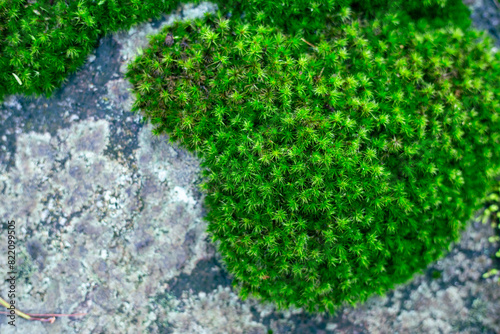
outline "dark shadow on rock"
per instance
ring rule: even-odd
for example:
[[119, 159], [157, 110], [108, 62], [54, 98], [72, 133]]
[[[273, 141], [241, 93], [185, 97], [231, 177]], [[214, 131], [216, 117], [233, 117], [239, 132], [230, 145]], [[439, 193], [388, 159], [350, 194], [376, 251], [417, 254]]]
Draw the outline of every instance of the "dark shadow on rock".
[[223, 287], [231, 286], [232, 280], [227, 272], [222, 268], [222, 264], [218, 262], [215, 258], [211, 258], [211, 259], [199, 261], [197, 265], [190, 275], [183, 273], [177, 277], [167, 282], [169, 287], [166, 292], [180, 299], [183, 291], [191, 291], [195, 294], [202, 292], [210, 293], [220, 285]]

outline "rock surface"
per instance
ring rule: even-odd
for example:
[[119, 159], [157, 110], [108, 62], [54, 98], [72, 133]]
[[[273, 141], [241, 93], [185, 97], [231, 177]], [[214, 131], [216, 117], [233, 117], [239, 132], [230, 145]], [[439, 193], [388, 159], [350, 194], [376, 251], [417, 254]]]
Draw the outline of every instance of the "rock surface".
[[[16, 302], [22, 311], [33, 313], [87, 313], [85, 317], [61, 318], [52, 324], [26, 321], [18, 316], [15, 328], [9, 325], [5, 317], [0, 317], [0, 333], [264, 333], [363, 333], [500, 333], [500, 288], [495, 277], [483, 279], [481, 275], [494, 265], [491, 258], [499, 246], [487, 242], [494, 230], [473, 218], [458, 244], [452, 246], [449, 254], [429, 267], [426, 272], [382, 297], [375, 296], [363, 305], [343, 308], [336, 316], [308, 315], [300, 310], [279, 311], [269, 304], [261, 304], [252, 299], [241, 301], [231, 288], [231, 281], [205, 231], [203, 196], [197, 187], [200, 182], [200, 165], [197, 158], [164, 137], [152, 137], [151, 126], [142, 124], [141, 117], [130, 112], [133, 99], [129, 91], [130, 85], [123, 77], [128, 62], [143, 48], [147, 47], [147, 36], [178, 19], [194, 18], [217, 9], [213, 4], [203, 3], [197, 6], [185, 5], [160, 19], [105, 37], [80, 71], [70, 77], [67, 83], [51, 99], [13, 96], [0, 106], [0, 175], [2, 232], [0, 236], [0, 275], [7, 276], [7, 220], [15, 220], [18, 240], [16, 247], [18, 277], [16, 287]], [[474, 10], [473, 21], [486, 16], [477, 13], [487, 6], [487, 0], [468, 3]], [[0, 285], [0, 296], [7, 298], [7, 283]]]

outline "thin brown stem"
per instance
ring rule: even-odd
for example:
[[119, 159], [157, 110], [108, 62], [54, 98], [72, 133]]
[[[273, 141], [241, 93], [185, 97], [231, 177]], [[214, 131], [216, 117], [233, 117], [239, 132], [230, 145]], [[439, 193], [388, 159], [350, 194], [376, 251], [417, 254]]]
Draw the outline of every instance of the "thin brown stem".
[[312, 47], [317, 48], [316, 46], [311, 43], [307, 41], [303, 38], [301, 38], [302, 41], [306, 43]]

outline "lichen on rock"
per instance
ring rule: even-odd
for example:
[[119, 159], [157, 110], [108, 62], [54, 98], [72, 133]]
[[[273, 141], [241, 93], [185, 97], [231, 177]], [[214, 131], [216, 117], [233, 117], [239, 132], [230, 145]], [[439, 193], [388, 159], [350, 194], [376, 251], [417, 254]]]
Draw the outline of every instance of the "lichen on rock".
[[[19, 135], [15, 167], [0, 177], [4, 187], [4, 202], [0, 207], [0, 216], [3, 220], [14, 219], [17, 223], [18, 249], [28, 249], [30, 262], [25, 261], [28, 284], [18, 283], [19, 294], [18, 303], [23, 309], [66, 313], [87, 312], [87, 316], [79, 321], [70, 322], [63, 318], [56, 326], [70, 326], [82, 332], [93, 332], [97, 327], [109, 333], [135, 333], [150, 326], [152, 320], [145, 308], [149, 297], [163, 291], [165, 282], [183, 272], [189, 274], [199, 260], [213, 255], [205, 240], [205, 224], [201, 218], [201, 200], [195, 186], [199, 165], [194, 157], [168, 144], [165, 139], [152, 137], [150, 127], [144, 127], [139, 134], [139, 148], [136, 152], [136, 166], [132, 169], [115, 161], [104, 153], [109, 141], [109, 123], [104, 120], [85, 120], [59, 132], [54, 138], [48, 134], [31, 133]], [[42, 332], [40, 324], [25, 322], [18, 324], [19, 328], [29, 328]], [[1, 271], [6, 271], [6, 257], [0, 257]], [[6, 234], [1, 234], [0, 241], [6, 245]], [[1, 324], [2, 332], [8, 332], [9, 328]], [[0, 295], [5, 295], [5, 291], [0, 289]]]

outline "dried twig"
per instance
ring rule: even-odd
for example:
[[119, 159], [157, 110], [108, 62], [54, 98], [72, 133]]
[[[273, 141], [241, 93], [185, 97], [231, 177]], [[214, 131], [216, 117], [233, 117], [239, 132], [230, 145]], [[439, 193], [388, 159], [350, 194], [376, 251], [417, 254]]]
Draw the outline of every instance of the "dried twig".
[[[86, 315], [86, 313], [68, 314], [31, 314], [22, 312], [16, 309], [15, 308], [14, 313], [27, 320], [54, 323], [56, 319], [56, 317], [67, 316], [69, 317], [74, 316], [81, 316]], [[10, 308], [10, 304], [6, 301], [0, 297], [0, 305], [1, 305], [9, 309]], [[0, 312], [0, 314], [11, 314], [8, 312]]]

